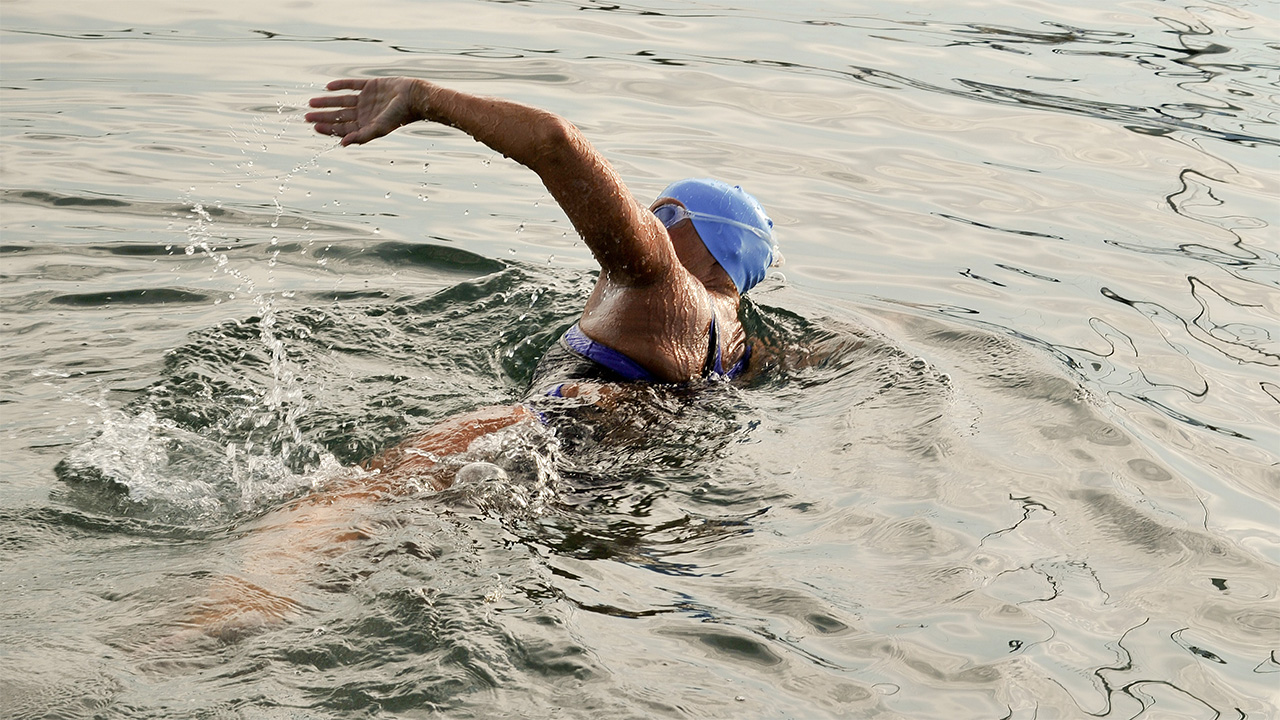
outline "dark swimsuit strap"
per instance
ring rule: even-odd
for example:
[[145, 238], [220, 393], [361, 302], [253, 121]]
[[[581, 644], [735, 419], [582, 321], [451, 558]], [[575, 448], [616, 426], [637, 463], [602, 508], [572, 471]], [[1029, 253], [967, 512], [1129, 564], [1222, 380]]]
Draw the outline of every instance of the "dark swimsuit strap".
[[731, 378], [735, 377], [745, 370], [751, 353], [751, 347], [749, 343], [745, 344], [743, 354], [736, 364], [726, 371], [723, 366], [723, 360], [719, 340], [719, 331], [714, 302], [708, 291], [708, 298], [712, 304], [712, 319], [709, 331], [709, 345], [702, 372], [702, 377], [708, 377], [713, 373]]
[[713, 314], [709, 330], [709, 344], [705, 359], [702, 367], [701, 376], [705, 378], [710, 376], [714, 372], [719, 374], [723, 374], [722, 358], [719, 343], [718, 321], [715, 315], [713, 305]]

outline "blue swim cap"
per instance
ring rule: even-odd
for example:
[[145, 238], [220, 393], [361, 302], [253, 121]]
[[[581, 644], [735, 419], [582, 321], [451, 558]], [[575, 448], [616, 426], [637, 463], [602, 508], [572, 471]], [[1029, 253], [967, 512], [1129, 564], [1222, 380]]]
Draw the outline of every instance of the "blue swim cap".
[[692, 222], [707, 248], [733, 281], [741, 295], [762, 280], [776, 257], [772, 229], [773, 223], [757, 200], [738, 186], [732, 186], [718, 180], [689, 178], [675, 182], [662, 191], [659, 197], [679, 200], [692, 214]]

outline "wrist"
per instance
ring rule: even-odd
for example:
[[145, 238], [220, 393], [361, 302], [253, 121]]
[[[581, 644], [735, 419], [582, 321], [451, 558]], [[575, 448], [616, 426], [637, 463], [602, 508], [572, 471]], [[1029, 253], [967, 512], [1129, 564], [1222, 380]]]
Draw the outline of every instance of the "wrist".
[[426, 80], [416, 79], [414, 84], [411, 98], [415, 119], [428, 120], [432, 119], [432, 96], [437, 87]]

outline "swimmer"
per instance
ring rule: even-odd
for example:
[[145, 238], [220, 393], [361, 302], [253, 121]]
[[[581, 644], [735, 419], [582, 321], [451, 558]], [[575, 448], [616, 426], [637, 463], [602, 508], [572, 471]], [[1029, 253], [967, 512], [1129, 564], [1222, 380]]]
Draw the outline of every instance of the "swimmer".
[[[511, 101], [468, 94], [417, 78], [335, 79], [326, 89], [355, 92], [312, 98], [306, 119], [319, 133], [338, 136], [343, 146], [364, 144], [420, 120], [453, 127], [534, 171], [564, 211], [602, 269], [580, 318], [541, 361], [532, 392], [574, 398], [587, 384], [626, 382], [686, 383], [716, 375], [732, 378], [746, 370], [752, 349], [739, 318], [741, 296], [763, 279], [768, 268], [779, 259], [771, 221], [757, 200], [738, 187], [711, 179], [684, 179], [669, 185], [650, 206], [639, 203], [610, 164], [573, 124], [552, 113]], [[370, 469], [406, 471], [430, 465], [440, 450], [465, 449], [467, 440], [534, 416], [529, 407], [520, 405], [486, 409], [458, 418], [371, 461]]]
[[[343, 146], [364, 144], [411, 123], [424, 120], [451, 126], [534, 171], [571, 221], [602, 269], [580, 318], [540, 362], [531, 390], [535, 396], [587, 397], [604, 405], [616, 398], [621, 383], [689, 383], [714, 376], [735, 377], [750, 363], [751, 346], [739, 318], [740, 300], [778, 258], [771, 222], [758, 202], [740, 188], [716, 180], [688, 179], [673, 183], [648, 207], [638, 202], [609, 163], [571, 123], [552, 113], [506, 100], [473, 96], [417, 78], [336, 79], [326, 89], [351, 93], [313, 98], [306, 119], [322, 134], [339, 136]], [[442, 471], [437, 459], [465, 452], [477, 438], [524, 421], [538, 422], [538, 414], [527, 404], [483, 408], [449, 419], [370, 460], [363, 469], [254, 522], [246, 529], [240, 575], [224, 577], [188, 620], [202, 634], [227, 639], [280, 623], [304, 610], [292, 596], [322, 559], [365, 533], [351, 524], [362, 506], [424, 486], [445, 489], [456, 479]]]

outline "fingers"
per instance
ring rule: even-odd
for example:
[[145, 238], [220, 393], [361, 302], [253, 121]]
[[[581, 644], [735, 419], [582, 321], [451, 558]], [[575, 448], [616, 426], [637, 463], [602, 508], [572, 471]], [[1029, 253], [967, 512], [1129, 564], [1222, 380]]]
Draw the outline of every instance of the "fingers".
[[339, 134], [334, 124], [326, 123], [316, 123], [314, 126], [315, 131], [319, 134], [331, 136]]
[[374, 128], [370, 127], [366, 127], [343, 135], [340, 144], [344, 146], [355, 144], [363, 144], [385, 133], [380, 133]]
[[377, 123], [362, 127], [355, 108], [360, 108], [362, 93], [375, 79], [336, 79], [328, 83], [326, 89], [330, 91], [347, 90], [355, 90], [356, 94], [314, 97], [310, 99], [309, 105], [314, 108], [335, 108], [337, 109], [310, 112], [305, 115], [305, 120], [314, 125], [316, 131], [321, 134], [342, 137], [341, 145], [363, 144], [383, 135], [395, 128], [385, 129], [376, 127]]
[[339, 79], [331, 81], [327, 84], [326, 89], [330, 91], [341, 90], [345, 89], [350, 90], [361, 90], [370, 81], [367, 79], [355, 79], [349, 78], [347, 79]]
[[347, 95], [314, 97], [309, 102], [311, 107], [352, 107], [358, 105], [359, 95], [352, 95]]
[[312, 123], [315, 130], [318, 134], [330, 136], [345, 137], [358, 129], [357, 123], [337, 117], [328, 117], [313, 119], [308, 115], [308, 122]]
[[334, 111], [324, 111], [307, 113], [304, 117], [306, 122], [315, 123], [333, 123], [342, 122], [346, 113], [340, 110]]

